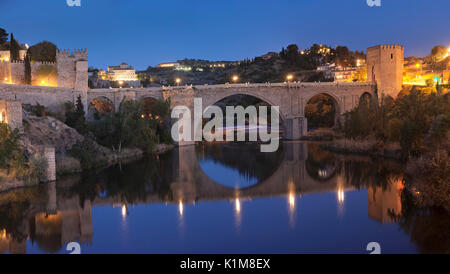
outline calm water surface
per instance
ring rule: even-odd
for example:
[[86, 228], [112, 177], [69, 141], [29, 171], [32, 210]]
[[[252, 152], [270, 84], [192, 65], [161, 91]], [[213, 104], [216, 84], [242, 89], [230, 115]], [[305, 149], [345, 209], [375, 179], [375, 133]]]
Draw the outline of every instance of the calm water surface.
[[398, 162], [376, 161], [361, 157], [345, 157], [321, 150], [317, 143], [286, 143], [277, 153], [260, 153], [257, 145], [211, 144], [184, 148], [126, 165], [119, 165], [98, 173], [62, 179], [56, 183], [0, 194], [0, 253], [67, 253], [66, 244], [73, 241], [81, 243], [81, 253], [368, 253], [365, 248], [369, 242], [379, 242], [383, 253], [449, 252], [450, 217], [433, 211], [419, 212], [411, 206], [403, 188], [403, 168]]

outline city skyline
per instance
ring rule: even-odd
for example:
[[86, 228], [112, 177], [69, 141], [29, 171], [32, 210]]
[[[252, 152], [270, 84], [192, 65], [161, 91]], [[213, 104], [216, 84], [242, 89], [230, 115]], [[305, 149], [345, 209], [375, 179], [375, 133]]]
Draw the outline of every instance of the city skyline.
[[[342, 1], [323, 0], [314, 2], [280, 1], [245, 1], [228, 1], [224, 3], [212, 3], [200, 0], [187, 3], [173, 0], [162, 3], [131, 3], [104, 1], [81, 1], [82, 7], [68, 7], [65, 0], [57, 1], [2, 1], [0, 13], [3, 20], [1, 26], [14, 35], [22, 43], [34, 44], [45, 39], [56, 44], [60, 49], [87, 48], [91, 66], [102, 68], [124, 62], [131, 64], [139, 70], [165, 62], [188, 58], [212, 60], [240, 60], [262, 55], [270, 51], [280, 52], [281, 48], [294, 43], [304, 49], [315, 43], [333, 46], [340, 45], [348, 46], [352, 50], [363, 50], [376, 44], [395, 43], [405, 46], [405, 56], [426, 56], [434, 45], [450, 46], [450, 31], [446, 26], [445, 12], [450, 6], [449, 1], [439, 0], [434, 2], [433, 7], [441, 7], [432, 13], [420, 14], [431, 5], [425, 1], [412, 2], [404, 0], [393, 2], [382, 1], [382, 7], [369, 7], [364, 0]], [[313, 13], [305, 11], [317, 10]]]

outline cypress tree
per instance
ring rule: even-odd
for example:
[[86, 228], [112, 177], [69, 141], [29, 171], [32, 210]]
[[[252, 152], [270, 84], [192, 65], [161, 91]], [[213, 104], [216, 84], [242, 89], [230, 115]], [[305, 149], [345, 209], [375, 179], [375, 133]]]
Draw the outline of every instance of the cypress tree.
[[13, 33], [11, 33], [10, 42], [10, 56], [12, 61], [15, 61], [20, 59], [20, 46], [18, 42], [14, 39], [14, 37]]
[[31, 85], [32, 80], [31, 71], [30, 56], [27, 54], [25, 58], [25, 75], [24, 73], [25, 79], [25, 84], [27, 85]]

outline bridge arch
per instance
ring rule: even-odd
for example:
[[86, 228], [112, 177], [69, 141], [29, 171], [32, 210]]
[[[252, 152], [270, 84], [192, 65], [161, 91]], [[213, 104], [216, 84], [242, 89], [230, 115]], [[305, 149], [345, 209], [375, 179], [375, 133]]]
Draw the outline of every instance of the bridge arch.
[[240, 90], [236, 92], [228, 92], [218, 93], [216, 96], [208, 97], [203, 102], [203, 111], [204, 111], [209, 107], [229, 97], [239, 95], [244, 95], [253, 97], [265, 102], [271, 106], [280, 106], [279, 114], [281, 119], [284, 120], [286, 119], [286, 116], [281, 108], [281, 103], [273, 100], [256, 92], [247, 91], [243, 90]]
[[108, 98], [104, 96], [99, 96], [90, 100], [88, 107], [88, 111], [87, 115], [89, 120], [96, 120], [100, 119], [102, 115], [110, 113], [113, 113], [115, 110], [115, 104]]
[[341, 113], [341, 108], [339, 100], [335, 95], [331, 93], [324, 92], [322, 93], [318, 93], [307, 97], [303, 112], [307, 121], [307, 129], [308, 131], [314, 128], [332, 128], [337, 125], [337, 121]]

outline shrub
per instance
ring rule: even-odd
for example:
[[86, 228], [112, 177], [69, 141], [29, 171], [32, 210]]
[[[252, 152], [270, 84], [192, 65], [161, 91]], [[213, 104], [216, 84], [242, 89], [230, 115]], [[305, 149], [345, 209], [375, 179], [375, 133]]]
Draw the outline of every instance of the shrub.
[[84, 170], [89, 170], [102, 167], [106, 165], [106, 159], [100, 157], [101, 153], [98, 148], [95, 142], [90, 138], [85, 138], [83, 142], [79, 144], [74, 145], [69, 152], [72, 156], [76, 158], [80, 161], [81, 167]]
[[25, 177], [25, 182], [28, 184], [38, 184], [39, 182], [43, 182], [47, 180], [48, 168], [48, 163], [46, 158], [44, 157], [32, 157], [29, 162], [29, 165], [28, 170]]

